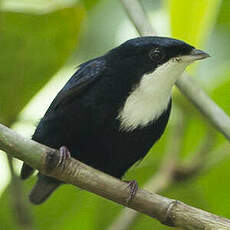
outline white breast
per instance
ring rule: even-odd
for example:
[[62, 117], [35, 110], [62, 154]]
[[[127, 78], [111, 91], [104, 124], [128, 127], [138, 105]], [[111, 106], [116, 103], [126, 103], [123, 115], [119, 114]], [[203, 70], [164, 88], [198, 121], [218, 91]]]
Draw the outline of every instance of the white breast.
[[121, 123], [120, 130], [131, 131], [138, 127], [144, 127], [150, 122], [157, 119], [166, 109], [170, 99], [171, 95], [172, 88], [177, 79], [179, 78], [189, 63], [184, 61], [173, 58], [164, 64], [158, 67], [153, 73], [144, 75], [141, 80], [139, 84], [131, 91], [124, 104], [123, 108], [121, 108], [118, 118]]

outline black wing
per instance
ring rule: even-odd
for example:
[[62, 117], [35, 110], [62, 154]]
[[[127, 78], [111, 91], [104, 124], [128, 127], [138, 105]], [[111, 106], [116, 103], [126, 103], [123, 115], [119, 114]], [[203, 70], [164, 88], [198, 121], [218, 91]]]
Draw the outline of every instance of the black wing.
[[101, 59], [94, 59], [85, 63], [82, 64], [78, 67], [80, 67], [77, 71], [69, 80], [59, 93], [57, 95], [52, 103], [50, 107], [50, 109], [57, 109], [59, 106], [64, 104], [80, 93], [85, 89], [100, 76], [102, 75], [105, 68], [106, 67], [104, 59], [100, 58]]

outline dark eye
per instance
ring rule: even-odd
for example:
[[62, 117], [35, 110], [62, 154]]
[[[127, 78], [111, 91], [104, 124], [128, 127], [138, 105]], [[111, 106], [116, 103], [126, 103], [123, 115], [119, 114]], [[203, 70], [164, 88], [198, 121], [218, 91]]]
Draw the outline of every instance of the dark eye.
[[158, 62], [162, 60], [164, 57], [164, 55], [162, 51], [158, 48], [156, 48], [152, 49], [149, 53], [149, 56], [151, 60], [155, 61], [159, 61]]

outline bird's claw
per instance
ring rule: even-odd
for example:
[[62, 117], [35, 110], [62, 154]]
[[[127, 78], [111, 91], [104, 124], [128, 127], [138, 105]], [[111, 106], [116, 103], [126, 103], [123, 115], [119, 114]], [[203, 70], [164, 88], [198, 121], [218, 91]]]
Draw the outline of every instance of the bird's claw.
[[60, 156], [59, 161], [57, 165], [58, 168], [60, 166], [62, 170], [65, 168], [66, 160], [70, 158], [71, 156], [70, 152], [66, 146], [61, 146], [59, 150], [60, 152]]

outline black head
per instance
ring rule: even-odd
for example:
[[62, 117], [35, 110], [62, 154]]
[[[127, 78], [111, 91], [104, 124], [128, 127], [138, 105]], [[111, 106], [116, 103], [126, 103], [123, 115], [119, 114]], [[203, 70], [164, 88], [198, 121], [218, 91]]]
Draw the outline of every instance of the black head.
[[143, 74], [154, 71], [157, 67], [167, 62], [172, 59], [176, 61], [186, 61], [190, 62], [208, 57], [208, 54], [200, 50], [195, 49], [194, 47], [182, 41], [176, 39], [165, 37], [158, 37], [140, 37], [129, 40], [125, 42], [118, 47], [112, 50], [107, 54], [112, 62], [116, 65], [117, 60], [119, 65], [125, 65], [128, 69], [135, 66], [135, 70]]

